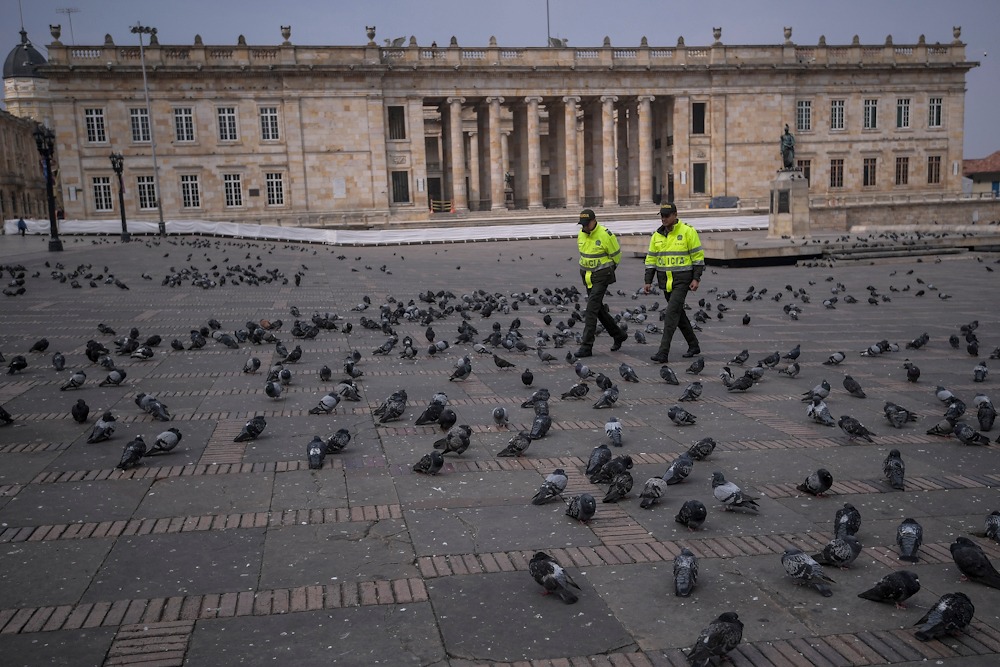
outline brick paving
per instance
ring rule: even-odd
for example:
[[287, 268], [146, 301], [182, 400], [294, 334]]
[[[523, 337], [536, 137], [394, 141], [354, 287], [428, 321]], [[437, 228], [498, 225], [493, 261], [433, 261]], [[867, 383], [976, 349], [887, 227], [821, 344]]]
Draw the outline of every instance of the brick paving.
[[[616, 380], [622, 361], [635, 367], [640, 383], [620, 383], [621, 399], [611, 410], [593, 410], [594, 392], [583, 401], [551, 400], [552, 430], [518, 458], [497, 458], [511, 433], [531, 427], [532, 414], [518, 405], [542, 385], [558, 395], [577, 380], [563, 360], [543, 365], [532, 352], [497, 351], [519, 368], [504, 372], [463, 344], [428, 357], [423, 323], [403, 320], [392, 328], [417, 340], [417, 360], [371, 354], [387, 336], [360, 324], [390, 298], [404, 304], [430, 289], [471, 295], [477, 288], [503, 296], [577, 284], [571, 241], [544, 241], [347, 249], [218, 239], [144, 239], [126, 247], [101, 239], [67, 239], [65, 253], [49, 254], [38, 240], [0, 237], [0, 262], [24, 264], [28, 292], [2, 301], [0, 353], [28, 357], [28, 370], [0, 377], [0, 402], [16, 421], [0, 429], [0, 653], [30, 664], [178, 665], [225, 664], [252, 657], [308, 664], [565, 665], [682, 665], [698, 630], [723, 611], [737, 611], [745, 624], [744, 642], [729, 655], [733, 664], [753, 667], [904, 664], [928, 660], [959, 665], [993, 665], [1000, 654], [1000, 592], [959, 579], [947, 546], [958, 536], [981, 530], [985, 514], [1000, 507], [997, 443], [974, 449], [925, 432], [943, 410], [932, 389], [944, 384], [971, 405], [965, 420], [975, 425], [971, 396], [994, 386], [972, 382], [973, 358], [946, 342], [960, 325], [978, 318], [982, 356], [1000, 344], [1000, 318], [982, 310], [981, 295], [996, 289], [988, 254], [810, 267], [710, 268], [701, 294], [711, 308], [702, 335], [704, 396], [687, 407], [700, 419], [694, 427], [676, 428], [664, 415], [690, 379], [676, 358], [681, 387], [664, 384], [647, 358], [655, 348], [630, 341], [614, 354], [601, 336], [588, 365]], [[628, 499], [603, 505], [586, 526], [565, 517], [558, 501], [536, 508], [527, 502], [546, 474], [561, 466], [570, 477], [566, 495], [605, 492], [583, 475], [587, 460], [612, 414], [622, 421], [636, 485]], [[175, 351], [168, 344], [214, 317], [230, 332], [249, 320], [285, 320], [276, 336], [304, 351], [280, 400], [265, 397], [262, 378], [238, 370], [251, 353], [266, 367], [276, 359], [271, 345]], [[847, 501], [861, 509], [863, 553], [851, 569], [829, 573], [838, 583], [830, 600], [786, 580], [778, 556], [790, 545], [815, 553], [828, 543], [833, 512]], [[410, 467], [443, 432], [412, 422], [438, 390], [473, 432], [472, 447], [433, 478], [415, 474]], [[100, 323], [164, 337], [151, 361], [113, 357], [129, 374], [122, 388], [97, 388], [106, 373], [83, 356], [86, 340], [113, 341], [96, 330]], [[791, 381], [772, 372], [746, 394], [729, 394], [715, 375], [743, 347], [755, 359], [802, 344], [801, 376]], [[941, 593], [966, 591], [976, 606], [975, 620], [964, 633], [926, 644], [915, 640], [911, 626]], [[203, 289], [160, 285], [169, 268], [259, 264], [290, 279]], [[647, 512], [635, 499], [646, 477], [661, 474], [684, 449], [708, 434], [719, 443], [712, 456]], [[852, 414], [878, 434], [872, 446], [808, 421], [800, 394], [826, 377], [834, 388], [827, 400], [834, 415]], [[526, 567], [538, 548], [558, 558], [584, 588], [575, 607], [541, 596]], [[325, 362], [339, 379], [344, 356], [359, 349], [362, 402], [341, 402], [330, 416], [308, 412], [331, 387], [317, 377]], [[924, 588], [902, 612], [856, 598], [882, 575], [904, 566], [918, 572]], [[115, 467], [124, 444], [139, 433], [149, 442], [169, 425], [185, 434], [177, 450], [124, 472]], [[707, 482], [715, 469], [761, 498], [760, 516], [720, 512]], [[482, 339], [495, 321], [505, 330], [516, 316], [529, 345], [546, 325], [538, 308], [520, 300], [517, 311], [469, 314]], [[684, 546], [701, 559], [702, 580], [689, 600], [672, 596], [671, 560]], [[303, 449], [313, 434], [327, 436], [343, 426], [354, 435], [347, 449], [309, 471]], [[619, 271], [619, 293], [608, 299], [614, 313], [657, 302], [630, 297], [641, 277], [641, 261], [628, 259]], [[909, 515], [926, 529], [918, 564], [898, 560], [894, 527]], [[303, 314], [337, 313], [339, 329], [305, 340], [290, 335], [293, 305]], [[130, 286], [127, 292], [102, 283], [76, 290], [50, 277], [57, 260], [65, 271], [112, 273]], [[690, 533], [672, 521], [686, 498], [700, 498], [710, 509], [704, 529]], [[882, 458], [895, 446], [907, 462], [906, 491], [894, 491], [880, 478]], [[68, 392], [47, 359], [56, 348], [89, 377], [83, 388]], [[408, 409], [400, 420], [380, 425], [371, 410], [400, 386], [409, 391]], [[926, 330], [931, 344], [867, 359], [856, 353], [882, 337], [902, 345]], [[836, 477], [826, 498], [803, 497], [795, 485], [821, 465]], [[769, 289], [758, 301], [725, 301], [732, 311], [719, 320], [713, 288], [744, 293], [748, 284]], [[923, 415], [917, 423], [893, 430], [880, 414], [884, 399], [899, 403]], [[171, 424], [158, 424], [132, 402], [139, 392], [153, 393], [171, 407]], [[119, 418], [110, 442], [85, 444], [95, 417], [106, 409]], [[860, 302], [827, 310], [817, 303], [835, 282], [844, 282]], [[233, 443], [247, 419], [263, 414], [269, 425], [255, 442]], [[780, 306], [795, 299], [785, 284], [813, 295], [796, 322]], [[470, 354], [474, 373], [466, 382], [448, 382], [455, 358]], [[848, 372], [866, 388], [869, 399], [850, 398], [839, 387]], [[73, 423], [68, 408], [79, 397], [92, 406], [89, 424]], [[489, 412], [500, 404], [511, 413], [510, 433], [493, 428]], [[432, 323], [440, 339], [452, 339], [460, 318], [455, 314]], [[900, 369], [907, 358], [921, 365], [921, 382], [908, 384]], [[867, 284], [893, 296], [875, 307], [865, 303]], [[947, 299], [894, 292], [933, 284]], [[1000, 562], [1000, 544], [975, 537], [992, 560]], [[820, 364], [837, 349], [850, 351], [839, 368]], [[52, 343], [46, 355], [26, 352], [43, 335]], [[536, 373], [531, 389], [518, 376], [526, 365]], [[352, 311], [366, 294], [373, 305]]]

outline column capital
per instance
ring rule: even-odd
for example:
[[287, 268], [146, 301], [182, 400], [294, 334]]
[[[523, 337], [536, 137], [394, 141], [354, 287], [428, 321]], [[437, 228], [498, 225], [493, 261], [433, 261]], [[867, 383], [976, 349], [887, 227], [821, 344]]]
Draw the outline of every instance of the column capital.
[[639, 103], [649, 103], [655, 100], [655, 96], [651, 95], [640, 95], [636, 98]]
[[581, 100], [581, 96], [565, 96], [561, 98], [562, 102], [566, 104], [578, 104]]
[[462, 104], [466, 101], [466, 97], [448, 97], [446, 99], [447, 103], [452, 104], [459, 103], [457, 104]]
[[541, 103], [544, 99], [540, 96], [524, 96], [524, 102], [528, 104], [533, 104], [531, 103], [537, 104]]
[[603, 104], [618, 102], [618, 96], [612, 95], [607, 95], [605, 96], [600, 96], [600, 102], [605, 103]]
[[473, 129], [471, 130], [467, 130], [465, 131], [466, 133], [469, 137], [473, 137], [477, 135], [478, 131], [477, 129]]
[[505, 102], [505, 98], [501, 96], [487, 96], [484, 101], [488, 104], [498, 103], [501, 104]]

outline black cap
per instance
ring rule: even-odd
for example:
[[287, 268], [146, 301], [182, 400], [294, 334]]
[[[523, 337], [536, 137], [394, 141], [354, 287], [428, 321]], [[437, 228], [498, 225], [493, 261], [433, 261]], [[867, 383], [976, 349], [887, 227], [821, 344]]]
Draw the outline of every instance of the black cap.
[[677, 213], [677, 207], [672, 203], [666, 203], [661, 205], [660, 210], [660, 217], [668, 217], [669, 215]]
[[583, 225], [587, 225], [591, 221], [596, 219], [596, 215], [592, 209], [585, 209], [580, 213], [579, 220], [579, 224]]

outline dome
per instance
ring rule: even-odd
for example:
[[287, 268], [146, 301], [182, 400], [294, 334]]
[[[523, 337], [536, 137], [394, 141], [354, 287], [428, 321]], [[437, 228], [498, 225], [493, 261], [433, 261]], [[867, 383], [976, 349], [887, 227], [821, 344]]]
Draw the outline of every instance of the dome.
[[20, 32], [22, 42], [10, 52], [5, 61], [3, 69], [3, 79], [22, 77], [39, 77], [44, 76], [37, 71], [38, 67], [48, 64], [45, 58], [38, 52], [29, 41], [26, 32], [23, 28]]

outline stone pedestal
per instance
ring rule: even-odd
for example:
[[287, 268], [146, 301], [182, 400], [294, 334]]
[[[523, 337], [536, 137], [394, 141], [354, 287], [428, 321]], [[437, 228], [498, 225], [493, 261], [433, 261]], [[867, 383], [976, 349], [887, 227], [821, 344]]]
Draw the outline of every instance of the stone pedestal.
[[808, 184], [801, 169], [779, 170], [775, 179], [771, 182], [768, 237], [777, 238], [784, 236], [810, 237]]

